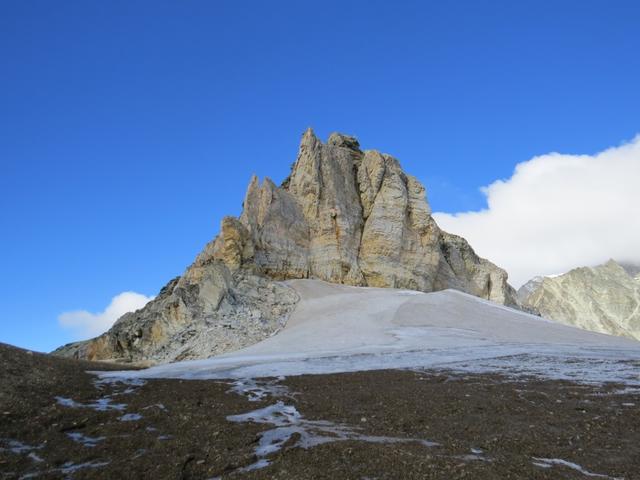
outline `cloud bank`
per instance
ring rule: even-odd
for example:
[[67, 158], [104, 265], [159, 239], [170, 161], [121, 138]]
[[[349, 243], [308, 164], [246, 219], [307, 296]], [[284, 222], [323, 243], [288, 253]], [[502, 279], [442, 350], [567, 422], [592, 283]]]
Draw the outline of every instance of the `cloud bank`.
[[538, 156], [517, 165], [511, 178], [497, 181], [482, 189], [489, 206], [484, 210], [451, 214], [435, 212], [434, 217], [443, 229], [466, 238], [479, 255], [487, 258], [508, 271], [511, 283], [517, 287], [534, 276], [562, 273], [576, 267], [600, 264], [611, 258], [621, 261], [640, 263], [640, 135], [630, 142], [592, 155], [569, 155], [554, 153]]
[[79, 340], [90, 338], [98, 335], [104, 332], [110, 328], [116, 320], [124, 314], [141, 308], [154, 298], [150, 297], [134, 292], [126, 291], [115, 296], [103, 312], [93, 313], [83, 310], [64, 312], [58, 316], [58, 321], [62, 327], [73, 330], [76, 337]]

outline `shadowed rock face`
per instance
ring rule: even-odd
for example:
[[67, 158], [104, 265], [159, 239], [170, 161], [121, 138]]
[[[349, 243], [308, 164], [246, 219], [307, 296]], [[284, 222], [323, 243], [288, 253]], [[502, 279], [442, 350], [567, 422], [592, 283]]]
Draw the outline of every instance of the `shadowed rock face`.
[[268, 178], [261, 183], [254, 175], [248, 187], [241, 217], [224, 217], [219, 236], [208, 244], [182, 277], [169, 283], [157, 297], [141, 310], [125, 315], [105, 334], [93, 340], [63, 347], [55, 353], [96, 360], [113, 359], [136, 361], [168, 361], [189, 358], [201, 358], [236, 349], [261, 340], [281, 328], [297, 300], [297, 294], [280, 280], [314, 278], [347, 285], [404, 288], [428, 292], [452, 288], [507, 305], [517, 305], [515, 291], [508, 285], [506, 272], [478, 256], [463, 238], [441, 231], [431, 216], [424, 188], [417, 179], [404, 173], [397, 159], [374, 150], [362, 151], [354, 137], [333, 133], [324, 145], [309, 128], [303, 135], [297, 158], [290, 175], [279, 188]]
[[537, 277], [523, 286], [518, 292], [524, 306], [536, 309], [541, 315], [559, 322], [602, 333], [624, 336], [640, 340], [640, 269], [632, 265], [621, 265], [611, 260], [605, 264], [593, 268], [589, 267], [577, 268], [565, 274], [554, 277]]

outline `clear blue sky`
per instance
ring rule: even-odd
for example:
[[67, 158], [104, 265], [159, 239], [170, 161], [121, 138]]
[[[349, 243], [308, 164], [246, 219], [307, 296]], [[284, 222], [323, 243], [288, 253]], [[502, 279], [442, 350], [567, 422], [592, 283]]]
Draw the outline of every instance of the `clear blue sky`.
[[636, 1], [352, 1], [311, 2], [245, 1], [14, 1], [0, 2], [0, 296], [3, 306], [0, 321], [0, 341], [45, 351], [71, 339], [57, 324], [58, 313], [73, 309], [103, 310], [113, 296], [128, 289], [153, 296], [168, 279], [182, 272], [206, 242], [216, 234], [223, 214], [238, 214], [250, 175], [269, 176], [278, 182], [286, 176], [303, 129], [311, 125], [323, 139], [334, 129], [358, 136], [364, 148], [375, 148], [397, 155], [406, 170], [425, 182], [433, 209], [448, 212], [482, 208], [484, 200], [477, 187], [510, 175], [516, 163], [546, 152], [592, 153], [638, 134], [640, 70], [640, 3]]

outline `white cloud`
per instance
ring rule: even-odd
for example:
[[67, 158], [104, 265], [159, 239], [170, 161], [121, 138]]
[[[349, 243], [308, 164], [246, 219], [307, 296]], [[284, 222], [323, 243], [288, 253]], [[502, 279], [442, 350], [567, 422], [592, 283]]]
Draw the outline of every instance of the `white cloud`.
[[93, 313], [83, 310], [64, 312], [58, 316], [58, 320], [61, 326], [74, 330], [77, 339], [84, 339], [96, 336], [104, 332], [110, 328], [116, 320], [126, 313], [134, 311], [141, 308], [154, 298], [150, 297], [134, 292], [128, 291], [119, 294], [114, 297], [103, 312]]
[[557, 274], [579, 266], [596, 265], [610, 259], [640, 263], [640, 134], [633, 141], [592, 155], [568, 155], [555, 153], [539, 156], [517, 165], [511, 179], [497, 181], [482, 189], [487, 198], [488, 209], [454, 214], [434, 213], [435, 220], [445, 230], [465, 237], [480, 256], [487, 258], [508, 271], [511, 283], [517, 287], [535, 275]]

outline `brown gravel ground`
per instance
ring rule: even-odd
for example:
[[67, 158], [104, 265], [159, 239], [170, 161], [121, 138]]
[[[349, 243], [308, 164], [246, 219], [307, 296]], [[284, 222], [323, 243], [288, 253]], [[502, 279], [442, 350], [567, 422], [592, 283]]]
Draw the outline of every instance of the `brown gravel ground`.
[[[367, 443], [359, 441], [334, 442], [306, 449], [292, 447], [295, 437], [283, 450], [270, 456], [271, 466], [247, 473], [236, 470], [255, 462], [254, 447], [268, 425], [227, 422], [226, 417], [274, 404], [273, 397], [255, 403], [229, 391], [229, 383], [213, 381], [150, 380], [140, 387], [117, 384], [95, 385], [96, 377], [84, 371], [117, 367], [76, 361], [35, 354], [0, 344], [0, 479], [26, 478], [171, 479], [206, 479], [214, 477], [245, 479], [596, 479], [562, 465], [545, 468], [533, 465], [532, 457], [557, 458], [577, 463], [588, 471], [613, 478], [640, 479], [640, 393], [617, 393], [621, 386], [592, 387], [565, 382], [530, 379], [521, 382], [493, 375], [464, 376], [437, 372], [384, 371], [292, 377], [280, 382], [296, 395], [281, 400], [296, 407], [305, 418], [355, 426], [361, 434], [426, 439], [441, 445], [429, 448], [418, 443]], [[113, 403], [127, 404], [122, 410], [97, 411], [91, 408], [62, 406], [56, 400], [57, 395], [85, 404], [110, 395]], [[102, 439], [89, 446], [73, 441], [70, 434]], [[131, 422], [118, 419], [129, 412], [143, 416]], [[480, 458], [469, 457], [472, 448], [484, 451]]]

